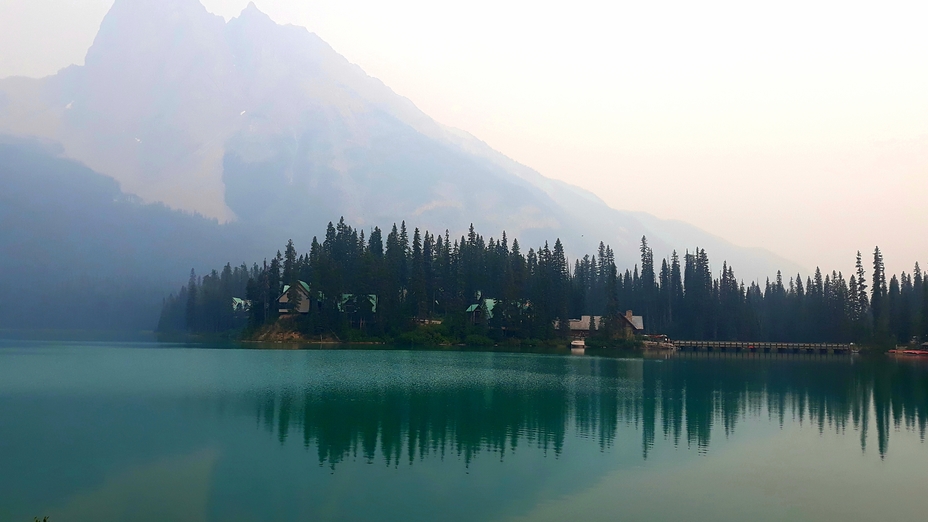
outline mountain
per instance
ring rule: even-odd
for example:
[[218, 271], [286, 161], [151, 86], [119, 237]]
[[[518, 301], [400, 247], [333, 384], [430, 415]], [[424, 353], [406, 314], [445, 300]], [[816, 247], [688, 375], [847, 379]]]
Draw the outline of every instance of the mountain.
[[243, 236], [237, 258], [256, 259], [269, 254], [248, 249], [280, 244], [291, 237], [304, 248], [328, 221], [340, 218], [363, 228], [406, 220], [410, 225], [460, 235], [471, 222], [484, 234], [518, 236], [525, 249], [560, 236], [571, 256], [594, 252], [600, 240], [612, 244], [620, 267], [633, 265], [638, 259], [638, 243], [645, 234], [658, 257], [674, 249], [704, 247], [719, 265], [724, 258], [733, 263], [738, 277], [761, 279], [776, 272], [795, 273], [800, 267], [765, 250], [742, 248], [684, 223], [664, 221], [649, 215], [614, 210], [593, 194], [563, 182], [552, 180], [496, 151], [470, 134], [436, 123], [409, 101], [343, 58], [316, 35], [300, 27], [278, 25], [252, 4], [230, 22], [209, 13], [197, 0], [115, 0], [82, 66], [71, 66], [46, 79], [8, 78], [0, 81], [0, 132], [38, 137], [60, 143], [64, 155], [116, 180], [124, 193], [240, 226]]

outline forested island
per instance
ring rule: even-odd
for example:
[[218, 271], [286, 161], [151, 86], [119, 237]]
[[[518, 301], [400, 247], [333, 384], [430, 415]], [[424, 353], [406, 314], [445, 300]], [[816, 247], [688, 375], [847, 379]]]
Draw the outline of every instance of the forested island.
[[279, 339], [426, 344], [558, 344], [567, 338], [570, 317], [601, 316], [599, 322], [591, 321], [588, 344], [595, 346], [630, 346], [635, 342], [623, 335], [620, 320], [627, 309], [643, 316], [646, 332], [696, 340], [859, 343], [886, 347], [928, 338], [928, 283], [917, 262], [912, 273], [887, 278], [880, 249], [876, 247], [868, 267], [858, 251], [855, 272], [848, 278], [840, 272], [823, 273], [818, 267], [813, 275], [786, 277], [778, 272], [773, 281], [744, 283], [725, 261], [717, 274], [712, 272], [707, 251], [697, 248], [656, 262], [645, 236], [640, 240], [641, 263], [619, 272], [611, 247], [601, 242], [598, 251], [569, 263], [561, 240], [523, 252], [517, 239], [484, 237], [471, 228], [466, 236], [455, 238], [413, 230], [411, 238], [405, 223], [392, 226], [384, 241], [382, 229], [374, 226], [368, 234], [341, 221], [329, 224], [321, 244], [315, 237], [308, 252], [300, 255], [292, 241], [273, 257], [259, 264], [224, 267], [201, 277], [192, 271], [187, 285], [165, 299], [158, 327], [160, 333], [233, 336], [248, 339]]

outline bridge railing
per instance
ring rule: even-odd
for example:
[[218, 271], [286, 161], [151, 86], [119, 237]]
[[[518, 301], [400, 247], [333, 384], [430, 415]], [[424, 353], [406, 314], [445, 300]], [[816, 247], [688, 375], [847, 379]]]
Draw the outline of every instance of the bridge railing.
[[837, 343], [795, 343], [761, 342], [715, 341], [685, 341], [671, 341], [676, 349], [708, 350], [763, 351], [786, 352], [792, 351], [805, 352], [851, 352], [853, 345]]

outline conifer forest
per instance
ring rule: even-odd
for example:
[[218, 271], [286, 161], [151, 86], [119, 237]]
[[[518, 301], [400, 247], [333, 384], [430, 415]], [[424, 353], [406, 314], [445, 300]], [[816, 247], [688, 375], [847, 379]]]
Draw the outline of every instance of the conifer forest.
[[[617, 267], [611, 247], [600, 242], [598, 251], [569, 262], [561, 240], [524, 250], [514, 237], [485, 238], [471, 227], [467, 235], [457, 238], [394, 225], [385, 237], [378, 226], [366, 233], [341, 221], [329, 224], [322, 242], [315, 237], [307, 253], [299, 253], [292, 241], [270, 258], [251, 266], [226, 266], [201, 277], [192, 270], [187, 284], [165, 299], [159, 324], [159, 332], [250, 335], [279, 321], [278, 299], [285, 293], [294, 309], [308, 298], [308, 313], [294, 314], [287, 326], [307, 336], [333, 336], [341, 340], [374, 340], [427, 343], [454, 342], [487, 343], [566, 338], [568, 320], [585, 315], [602, 316], [597, 332], [606, 335], [617, 328], [616, 318], [628, 309], [643, 317], [646, 333], [667, 335], [674, 339], [793, 342], [849, 342], [886, 346], [928, 339], [928, 282], [917, 262], [911, 272], [887, 277], [879, 247], [866, 257], [858, 252], [855, 274], [817, 270], [811, 276], [776, 274], [775, 278], [761, 283], [738, 280], [735, 269], [723, 261], [721, 267], [710, 265], [709, 253], [699, 248], [656, 261], [645, 237], [640, 240], [641, 262], [632, 267]], [[234, 308], [233, 297], [249, 305]]]

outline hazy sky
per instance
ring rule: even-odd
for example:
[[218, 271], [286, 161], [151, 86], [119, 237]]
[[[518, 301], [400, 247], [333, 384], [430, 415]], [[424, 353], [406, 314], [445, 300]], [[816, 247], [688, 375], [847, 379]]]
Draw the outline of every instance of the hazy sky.
[[[257, 6], [279, 22], [304, 26], [442, 123], [465, 129], [511, 157], [546, 174], [590, 189], [616, 208], [638, 210], [690, 222], [744, 246], [762, 246], [808, 266], [849, 271], [858, 248], [868, 256], [877, 243], [883, 248], [889, 270], [909, 272], [914, 261], [928, 262], [928, 2], [789, 2], [594, 2], [583, 0], [556, 4], [477, 0], [450, 3], [420, 0], [256, 0]], [[71, 63], [79, 64], [112, 0], [0, 0], [0, 75], [47, 75]], [[209, 10], [230, 19], [245, 7], [249, 0], [202, 0]]]

